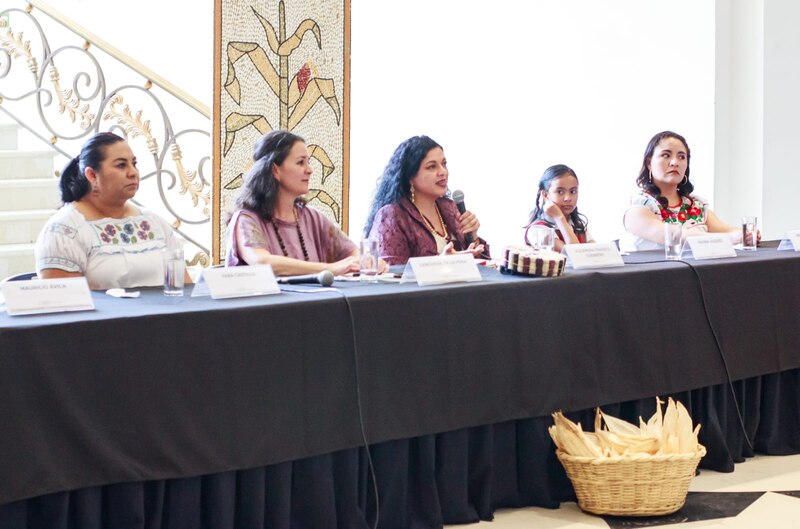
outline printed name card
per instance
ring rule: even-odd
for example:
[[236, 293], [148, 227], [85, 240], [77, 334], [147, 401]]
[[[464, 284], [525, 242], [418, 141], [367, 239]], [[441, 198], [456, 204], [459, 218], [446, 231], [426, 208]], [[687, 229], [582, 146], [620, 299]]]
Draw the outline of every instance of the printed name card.
[[213, 299], [219, 299], [277, 294], [281, 292], [270, 265], [256, 265], [252, 266], [244, 266], [206, 269], [203, 273], [203, 279]]
[[409, 259], [408, 264], [411, 268], [418, 285], [422, 286], [461, 282], [479, 281], [482, 279], [474, 258], [471, 254], [447, 254], [425, 257], [418, 257]]
[[564, 247], [568, 257], [574, 269], [586, 269], [624, 266], [624, 262], [614, 242], [607, 242], [605, 243], [569, 244]]
[[736, 253], [730, 238], [725, 234], [713, 235], [705, 235], [687, 238], [686, 240], [691, 247], [694, 259], [699, 260], [732, 257], [736, 257]]
[[777, 250], [789, 250], [800, 251], [800, 230], [793, 230], [791, 231], [787, 231], [785, 236], [778, 246]]
[[89, 287], [85, 277], [75, 277], [73, 278], [64, 278], [6, 282], [2, 286], [2, 290], [5, 300], [7, 313], [11, 316], [47, 313], [90, 310], [95, 308]]

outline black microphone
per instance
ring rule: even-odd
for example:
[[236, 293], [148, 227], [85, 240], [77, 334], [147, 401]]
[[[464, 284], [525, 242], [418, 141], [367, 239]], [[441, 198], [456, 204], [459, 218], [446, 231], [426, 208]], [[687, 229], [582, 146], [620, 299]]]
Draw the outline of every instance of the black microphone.
[[307, 284], [305, 283], [319, 284], [326, 287], [332, 285], [334, 278], [333, 273], [327, 270], [325, 270], [317, 274], [313, 274], [294, 276], [278, 277], [277, 282], [281, 284]]
[[[452, 198], [461, 214], [465, 213], [466, 209], [464, 201], [464, 193], [460, 190], [455, 190], [452, 194]], [[465, 241], [467, 245], [468, 245], [474, 242], [474, 237], [472, 232], [470, 232], [465, 234]]]

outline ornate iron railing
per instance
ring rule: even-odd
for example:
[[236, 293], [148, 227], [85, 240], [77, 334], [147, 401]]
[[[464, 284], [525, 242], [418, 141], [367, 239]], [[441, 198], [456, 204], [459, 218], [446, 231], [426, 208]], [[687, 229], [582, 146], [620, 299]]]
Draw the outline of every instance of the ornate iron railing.
[[[141, 176], [141, 185], [135, 201], [167, 218], [194, 250], [187, 249], [191, 264], [209, 265], [211, 242], [211, 184], [205, 173], [211, 166], [210, 111], [208, 107], [56, 11], [40, 0], [30, 0], [24, 7], [0, 8], [0, 110], [67, 160], [78, 153], [81, 145], [90, 135], [102, 130], [115, 132], [127, 138], [138, 160]], [[57, 48], [51, 47], [50, 39], [58, 38], [68, 42]], [[77, 36], [80, 44], [68, 43]], [[48, 18], [37, 16], [43, 12]]]

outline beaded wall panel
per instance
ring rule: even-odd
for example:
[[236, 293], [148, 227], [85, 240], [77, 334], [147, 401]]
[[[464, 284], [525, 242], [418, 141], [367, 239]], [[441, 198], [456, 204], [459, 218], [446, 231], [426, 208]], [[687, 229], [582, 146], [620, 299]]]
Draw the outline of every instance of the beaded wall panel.
[[347, 231], [347, 209], [349, 158], [349, 58], [350, 0], [279, 1], [273, 0], [215, 0], [214, 151], [214, 260], [219, 263], [225, 255], [225, 212], [230, 211], [244, 176], [252, 164], [252, 153], [255, 140], [272, 129], [287, 129], [305, 138], [314, 171], [308, 203], [323, 212]]

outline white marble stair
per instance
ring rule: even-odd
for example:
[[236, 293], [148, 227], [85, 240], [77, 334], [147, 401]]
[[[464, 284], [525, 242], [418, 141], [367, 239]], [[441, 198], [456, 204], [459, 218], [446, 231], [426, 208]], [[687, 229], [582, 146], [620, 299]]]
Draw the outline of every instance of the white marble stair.
[[30, 271], [35, 268], [34, 257], [34, 243], [39, 232], [45, 223], [60, 204], [58, 181], [55, 176], [54, 160], [56, 155], [55, 151], [42, 151], [20, 150], [18, 139], [20, 128], [16, 125], [0, 124], [0, 280], [9, 275]]

